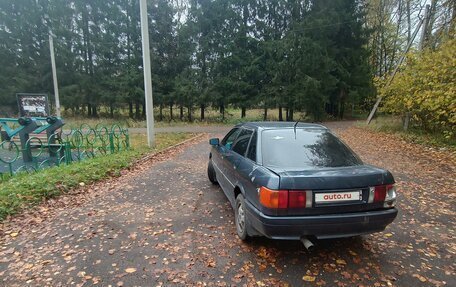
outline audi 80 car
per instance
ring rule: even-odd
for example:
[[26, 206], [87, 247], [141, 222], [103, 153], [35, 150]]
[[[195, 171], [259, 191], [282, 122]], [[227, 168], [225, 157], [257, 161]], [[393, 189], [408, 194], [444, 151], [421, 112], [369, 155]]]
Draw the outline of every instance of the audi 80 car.
[[209, 155], [208, 176], [211, 182], [220, 186], [234, 209], [236, 229], [239, 237], [244, 240], [252, 236], [264, 236], [274, 239], [280, 239], [331, 238], [348, 237], [383, 231], [397, 216], [395, 182], [391, 173], [387, 170], [363, 163], [356, 154], [325, 126], [314, 124], [283, 122], [251, 122], [235, 126], [221, 141], [217, 138], [210, 139], [211, 150]]

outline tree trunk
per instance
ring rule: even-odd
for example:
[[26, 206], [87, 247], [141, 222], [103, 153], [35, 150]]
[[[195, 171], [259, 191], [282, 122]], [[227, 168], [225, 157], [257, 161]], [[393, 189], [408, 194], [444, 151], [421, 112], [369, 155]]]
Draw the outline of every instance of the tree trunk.
[[245, 118], [246, 116], [246, 109], [247, 108], [243, 107], [241, 109], [241, 118]]
[[222, 120], [226, 119], [225, 118], [225, 108], [224, 104], [221, 104], [220, 108], [220, 112], [222, 116]]
[[92, 107], [90, 103], [88, 104], [87, 105], [87, 116], [90, 117], [92, 116]]
[[395, 62], [396, 52], [398, 51], [399, 37], [401, 25], [402, 24], [403, 8], [402, 0], [399, 0], [397, 5], [398, 5], [397, 9], [398, 21], [397, 19], [396, 32], [393, 47], [390, 58], [390, 62], [389, 66], [392, 68]]
[[403, 126], [403, 130], [406, 131], [408, 130], [410, 121], [410, 117], [411, 113], [410, 112], [406, 112], [404, 119]]
[[183, 121], [184, 115], [184, 109], [182, 105], [180, 107], [180, 120]]
[[411, 0], [406, 0], [406, 6], [407, 24], [407, 43], [410, 42], [411, 38], [411, 28], [412, 30], [411, 23], [411, 9], [410, 4]]
[[163, 121], [163, 104], [160, 104], [159, 107], [159, 120], [162, 121]]
[[173, 105], [172, 102], [169, 106], [170, 110], [170, 121], [174, 120], [173, 119]]
[[285, 108], [286, 117], [286, 121], [289, 121], [289, 109], [287, 108]]
[[136, 101], [135, 104], [135, 116], [138, 120], [140, 117], [140, 108], [139, 101]]
[[451, 18], [451, 22], [449, 24], [449, 28], [448, 33], [449, 35], [453, 35], [454, 32], [456, 27], [456, 1], [453, 1], [452, 14]]
[[146, 100], [142, 101], [142, 118], [145, 119], [146, 117], [146, 108], [145, 101]]
[[96, 105], [92, 105], [92, 117], [97, 118], [98, 116], [97, 106]]
[[114, 107], [112, 103], [110, 103], [110, 117], [113, 118], [114, 118]]
[[200, 106], [200, 118], [202, 122], [205, 118], [205, 106], [206, 105], [202, 104]]
[[345, 93], [344, 89], [341, 89], [340, 91], [339, 108], [338, 117], [341, 119], [343, 119], [345, 107]]
[[289, 121], [294, 121], [294, 111], [291, 107], [289, 110]]
[[133, 113], [133, 102], [131, 101], [129, 101], [129, 117], [132, 118], [133, 118], [134, 114]]
[[283, 107], [279, 106], [279, 121], [283, 121], [283, 117], [282, 108]]
[[190, 106], [188, 106], [187, 110], [188, 108], [188, 121], [191, 122], [192, 122], [192, 107]]
[[[437, 0], [432, 0], [431, 3], [431, 5], [429, 13], [429, 23], [427, 29], [427, 34], [428, 39], [431, 38], [433, 29], [434, 29], [434, 25], [437, 15], [436, 11], [437, 7]], [[430, 43], [433, 45], [436, 43]], [[432, 41], [433, 40], [429, 41], [432, 42]]]
[[266, 107], [265, 106], [263, 116], [263, 120], [266, 121], [267, 120], [268, 112], [268, 108]]

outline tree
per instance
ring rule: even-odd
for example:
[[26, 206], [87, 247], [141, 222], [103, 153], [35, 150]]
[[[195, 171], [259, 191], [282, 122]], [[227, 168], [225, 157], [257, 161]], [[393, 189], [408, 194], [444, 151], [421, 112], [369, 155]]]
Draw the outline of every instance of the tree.
[[[321, 120], [328, 114], [333, 117], [343, 117], [348, 105], [360, 107], [373, 98], [372, 74], [382, 77], [387, 74], [395, 64], [422, 6], [419, 0], [338, 0], [270, 1], [248, 0], [152, 0], [149, 4], [151, 51], [154, 99], [159, 109], [158, 118], [164, 119], [163, 109], [168, 106], [172, 117], [174, 105], [180, 106], [182, 119], [186, 107], [190, 119], [195, 106], [200, 109], [200, 119], [205, 120], [205, 111], [210, 107], [218, 109], [223, 120], [227, 106], [239, 107], [243, 118], [249, 108], [264, 108], [264, 119], [268, 119], [267, 109], [279, 107], [279, 120], [294, 120], [294, 111], [304, 111], [306, 119]], [[139, 7], [138, 0], [74, 0], [68, 1], [32, 0], [0, 1], [1, 16], [0, 23], [0, 97], [10, 109], [15, 107], [14, 92], [44, 92], [52, 94], [52, 82], [47, 39], [50, 29], [54, 35], [57, 69], [63, 104], [67, 113], [114, 117], [119, 109], [128, 107], [129, 116], [141, 119], [145, 114], [144, 105]], [[432, 32], [428, 37], [430, 48], [438, 48], [454, 29], [455, 5], [449, 0], [431, 2], [436, 13], [431, 22]]]
[[416, 125], [427, 131], [442, 131], [448, 138], [456, 136], [456, 89], [454, 85], [448, 84], [456, 82], [456, 51], [454, 48], [456, 44], [456, 40], [454, 38], [445, 42], [435, 51], [428, 49], [420, 54], [416, 52], [411, 53], [407, 59], [407, 63], [402, 68], [389, 86], [380, 85], [379, 90], [380, 94], [385, 97], [384, 110], [395, 114], [402, 115], [406, 112], [410, 112]]

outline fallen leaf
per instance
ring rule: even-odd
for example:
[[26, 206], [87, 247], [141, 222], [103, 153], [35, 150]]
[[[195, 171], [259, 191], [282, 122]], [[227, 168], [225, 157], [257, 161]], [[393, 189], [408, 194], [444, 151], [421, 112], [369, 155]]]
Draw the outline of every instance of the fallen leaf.
[[345, 260], [341, 259], [336, 260], [336, 263], [342, 265], [346, 265], [347, 264]]
[[52, 260], [45, 260], [40, 263], [43, 265], [49, 264], [55, 262]]
[[136, 272], [136, 268], [128, 268], [124, 270], [126, 271], [124, 272], [128, 273], [132, 273]]
[[313, 276], [306, 275], [302, 277], [303, 280], [309, 282], [314, 282], [316, 278], [317, 277]]
[[24, 268], [29, 269], [30, 269], [35, 265], [31, 263], [28, 263], [24, 265]]
[[5, 254], [13, 254], [15, 250], [15, 248], [13, 247], [10, 248], [4, 251]]
[[412, 277], [414, 277], [418, 279], [422, 282], [423, 282], [423, 283], [427, 281], [427, 278], [419, 274], [413, 274]]

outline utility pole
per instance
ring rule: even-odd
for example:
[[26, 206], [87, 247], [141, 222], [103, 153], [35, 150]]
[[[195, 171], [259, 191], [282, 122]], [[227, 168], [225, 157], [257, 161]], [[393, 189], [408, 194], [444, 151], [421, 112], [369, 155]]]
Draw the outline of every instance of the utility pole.
[[142, 41], [143, 63], [144, 82], [145, 100], [147, 131], [148, 146], [153, 147], [155, 143], [154, 125], [153, 104], [152, 90], [151, 69], [150, 57], [149, 36], [148, 24], [147, 5], [147, 0], [140, 0], [140, 9], [141, 29]]
[[53, 82], [54, 92], [55, 98], [56, 112], [57, 117], [61, 117], [61, 111], [59, 95], [58, 84], [56, 69], [55, 58], [54, 53], [53, 36], [51, 32], [49, 34], [49, 42], [50, 50], [51, 62], [52, 70]]

